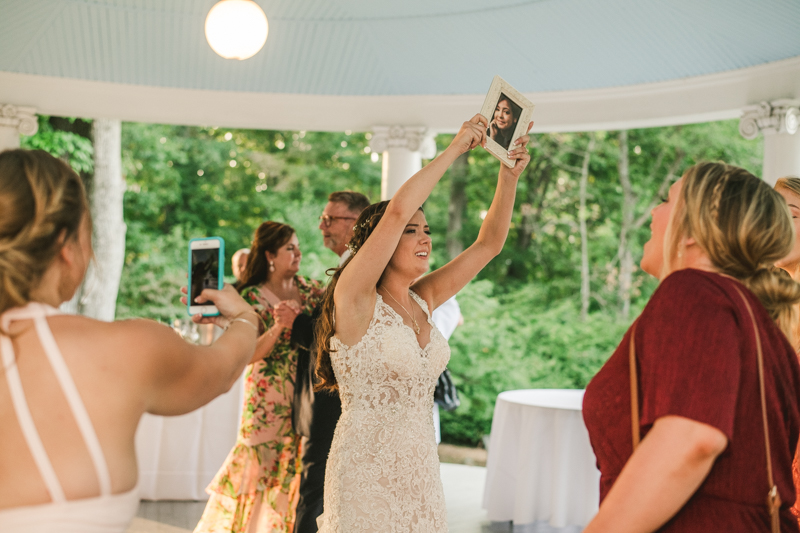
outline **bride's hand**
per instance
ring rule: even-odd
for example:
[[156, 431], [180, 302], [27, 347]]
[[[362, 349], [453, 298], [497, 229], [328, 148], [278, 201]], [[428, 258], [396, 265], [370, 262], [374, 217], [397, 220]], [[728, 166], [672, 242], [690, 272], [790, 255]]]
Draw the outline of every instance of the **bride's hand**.
[[463, 124], [451, 143], [450, 148], [457, 150], [460, 155], [480, 145], [485, 147], [486, 137], [486, 130], [488, 126], [488, 120], [479, 113], [471, 119]]
[[[529, 163], [531, 158], [526, 146], [530, 141], [530, 137], [528, 133], [516, 140], [508, 151], [508, 158], [515, 161], [515, 166], [511, 168], [501, 164], [501, 176], [504, 175], [517, 179]], [[527, 131], [529, 132], [533, 126], [533, 122], [530, 122]]]

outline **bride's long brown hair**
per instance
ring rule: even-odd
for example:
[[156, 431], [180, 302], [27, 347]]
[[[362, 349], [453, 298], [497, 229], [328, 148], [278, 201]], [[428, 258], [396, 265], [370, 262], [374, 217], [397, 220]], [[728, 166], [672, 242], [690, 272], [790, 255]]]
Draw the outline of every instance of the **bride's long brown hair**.
[[317, 353], [315, 371], [316, 379], [315, 390], [335, 391], [339, 387], [331, 364], [330, 353], [330, 342], [335, 332], [334, 321], [334, 300], [333, 295], [341, 274], [372, 233], [384, 214], [389, 201], [383, 201], [371, 205], [361, 212], [354, 226], [354, 234], [348, 245], [351, 253], [350, 257], [340, 266], [327, 271], [331, 278], [323, 300], [319, 319], [316, 324]]

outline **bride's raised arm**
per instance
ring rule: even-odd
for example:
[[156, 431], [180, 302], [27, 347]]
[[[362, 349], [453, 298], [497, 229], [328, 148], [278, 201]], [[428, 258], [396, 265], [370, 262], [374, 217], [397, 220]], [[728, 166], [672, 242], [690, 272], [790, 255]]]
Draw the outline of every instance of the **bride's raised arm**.
[[[518, 140], [509, 152], [509, 158], [517, 161], [513, 169], [501, 164], [494, 198], [480, 229], [477, 239], [472, 245], [447, 264], [419, 280], [412, 288], [418, 294], [426, 301], [432, 311], [457, 293], [471, 280], [495, 257], [500, 253], [507, 238], [514, 206], [518, 178], [531, 159], [527, 149], [530, 136], [526, 135]], [[533, 124], [532, 121], [527, 128], [529, 132]]]
[[345, 313], [336, 313], [336, 330], [343, 333], [361, 331], [366, 329], [372, 316], [375, 304], [376, 286], [397, 246], [403, 231], [411, 218], [428, 197], [434, 187], [458, 156], [479, 145], [484, 145], [487, 120], [479, 114], [463, 124], [447, 149], [403, 184], [390, 201], [383, 216], [373, 232], [342, 272], [334, 291], [334, 302], [337, 310], [347, 309]]

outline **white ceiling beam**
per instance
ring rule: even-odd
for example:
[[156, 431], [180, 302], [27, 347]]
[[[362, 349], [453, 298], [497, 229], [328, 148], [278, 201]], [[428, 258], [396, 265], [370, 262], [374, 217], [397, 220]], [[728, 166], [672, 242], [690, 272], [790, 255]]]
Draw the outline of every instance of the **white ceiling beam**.
[[[422, 125], [435, 132], [455, 132], [462, 122], [479, 111], [485, 95], [336, 96], [193, 90], [121, 84], [0, 72], [0, 102], [36, 108], [42, 114], [89, 118], [116, 118], [124, 121], [262, 129], [325, 131], [368, 131], [376, 124]], [[799, 57], [733, 71], [666, 82], [600, 89], [533, 93], [525, 94], [536, 104], [534, 132], [612, 130], [692, 123], [740, 117], [743, 107], [765, 100], [800, 97], [800, 61]]]

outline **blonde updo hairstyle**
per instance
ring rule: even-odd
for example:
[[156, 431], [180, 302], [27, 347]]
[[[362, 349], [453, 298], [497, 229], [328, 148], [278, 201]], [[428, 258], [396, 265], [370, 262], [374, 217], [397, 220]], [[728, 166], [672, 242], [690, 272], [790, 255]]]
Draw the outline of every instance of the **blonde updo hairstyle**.
[[794, 177], [784, 177], [779, 179], [778, 179], [774, 187], [776, 190], [783, 189], [787, 190], [800, 197], [800, 178]]
[[0, 152], [0, 314], [14, 307], [24, 306], [31, 301], [31, 293], [41, 281], [43, 276], [67, 240], [77, 237], [84, 216], [89, 216], [88, 204], [83, 183], [77, 173], [66, 163], [41, 150], [25, 150], [17, 149]]
[[772, 187], [744, 169], [722, 163], [704, 162], [690, 167], [684, 175], [681, 192], [669, 219], [664, 242], [664, 271], [662, 277], [678, 268], [683, 238], [693, 238], [719, 271], [740, 281], [755, 294], [792, 344], [796, 344], [793, 325], [797, 318], [794, 304], [800, 301], [800, 286], [784, 271], [774, 268], [773, 264], [791, 251], [795, 238], [795, 231], [786, 202]]
[[314, 390], [336, 391], [339, 387], [332, 366], [330, 356], [330, 342], [335, 333], [334, 316], [334, 292], [341, 274], [373, 232], [382, 218], [390, 201], [382, 201], [371, 205], [362, 211], [355, 223], [353, 230], [353, 236], [347, 246], [351, 254], [341, 266], [327, 271], [331, 278], [321, 305], [320, 316], [316, 323], [315, 337], [317, 354], [315, 368], [316, 381]]
[[[774, 187], [775, 190], [779, 190], [783, 189], [788, 191], [799, 197], [800, 197], [800, 178], [788, 176], [778, 179]], [[794, 342], [793, 344], [796, 352], [800, 353], [800, 320], [796, 320], [794, 324]], [[796, 312], [799, 310], [797, 304], [795, 307]]]

